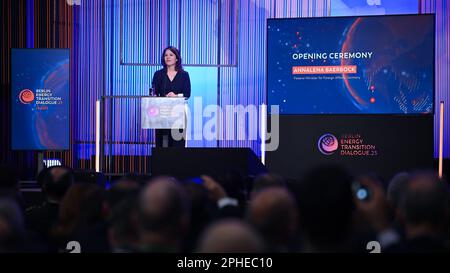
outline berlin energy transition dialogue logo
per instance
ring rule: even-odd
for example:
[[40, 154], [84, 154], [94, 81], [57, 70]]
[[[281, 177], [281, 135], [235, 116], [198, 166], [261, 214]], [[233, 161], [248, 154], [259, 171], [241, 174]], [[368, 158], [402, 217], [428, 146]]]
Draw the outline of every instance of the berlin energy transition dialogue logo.
[[334, 153], [338, 148], [338, 141], [336, 137], [334, 135], [330, 134], [325, 134], [321, 136], [318, 141], [318, 148], [321, 153], [325, 155], [330, 155]]
[[154, 117], [159, 115], [159, 111], [160, 112], [158, 107], [156, 106], [152, 106], [147, 109], [147, 113], [150, 117]]
[[23, 89], [19, 94], [19, 100], [24, 104], [30, 104], [35, 98], [35, 96], [33, 92], [29, 89]]

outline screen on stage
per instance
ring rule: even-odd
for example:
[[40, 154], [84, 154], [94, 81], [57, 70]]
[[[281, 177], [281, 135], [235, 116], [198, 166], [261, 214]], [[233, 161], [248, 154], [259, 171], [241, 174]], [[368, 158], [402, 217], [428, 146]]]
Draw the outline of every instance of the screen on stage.
[[11, 49], [11, 89], [12, 95], [11, 99], [12, 105], [12, 150], [69, 150], [69, 136], [70, 132], [69, 121], [70, 108], [69, 103], [70, 53], [69, 49]]
[[279, 105], [279, 114], [304, 114], [308, 115], [321, 114], [431, 114], [434, 110], [434, 62], [435, 16], [431, 15], [401, 15], [310, 18], [267, 19], [267, 91], [268, 105]]

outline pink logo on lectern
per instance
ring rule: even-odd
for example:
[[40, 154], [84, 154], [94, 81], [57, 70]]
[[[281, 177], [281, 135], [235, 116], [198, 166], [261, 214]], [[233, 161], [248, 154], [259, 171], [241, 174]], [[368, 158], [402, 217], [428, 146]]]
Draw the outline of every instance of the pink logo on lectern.
[[334, 153], [338, 148], [338, 141], [336, 137], [334, 135], [330, 134], [323, 134], [319, 139], [318, 144], [318, 148], [321, 153], [325, 155], [330, 155]]
[[147, 113], [149, 117], [153, 117], [159, 115], [159, 108], [155, 106], [152, 106], [147, 109]]
[[19, 100], [24, 104], [30, 104], [35, 98], [34, 93], [29, 89], [23, 89], [19, 94]]

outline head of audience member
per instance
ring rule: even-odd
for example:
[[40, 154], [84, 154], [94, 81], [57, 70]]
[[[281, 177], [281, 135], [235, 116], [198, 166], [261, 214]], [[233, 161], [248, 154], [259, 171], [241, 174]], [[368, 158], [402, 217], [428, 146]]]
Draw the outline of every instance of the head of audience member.
[[114, 209], [115, 206], [119, 204], [130, 195], [135, 195], [139, 191], [140, 187], [137, 176], [129, 175], [122, 177], [111, 186], [108, 190], [106, 194], [106, 198], [108, 209], [110, 210]]
[[64, 166], [53, 166], [49, 168], [42, 171], [43, 175], [38, 178], [42, 178], [42, 189], [43, 193], [47, 200], [46, 201], [57, 203], [61, 201], [68, 190], [74, 182], [74, 174], [71, 168]]
[[189, 203], [183, 188], [174, 178], [168, 177], [157, 177], [147, 184], [141, 193], [139, 200], [140, 236], [142, 251], [147, 252], [177, 252], [181, 250], [183, 240], [188, 230], [190, 217], [189, 214]]
[[447, 189], [446, 182], [442, 180], [433, 172], [419, 172], [412, 175], [410, 180], [403, 200], [400, 206], [402, 215], [405, 223], [405, 230], [407, 238], [412, 238], [424, 236], [437, 236], [441, 235], [447, 220], [448, 214], [448, 203], [449, 199]]
[[184, 189], [186, 193], [187, 198], [189, 199], [191, 215], [191, 219], [197, 224], [198, 222], [205, 223], [209, 222], [211, 217], [214, 212], [215, 205], [214, 201], [210, 198], [209, 193], [206, 188], [202, 185], [194, 182], [187, 181], [184, 184]]
[[201, 253], [257, 253], [265, 251], [265, 247], [263, 241], [255, 230], [253, 230], [251, 226], [237, 219], [223, 220], [215, 223], [206, 229], [199, 242], [197, 251]]
[[348, 250], [354, 210], [355, 206], [351, 188], [352, 178], [344, 169], [336, 166], [320, 166], [309, 171], [304, 177], [298, 186], [297, 199], [299, 207], [300, 222], [301, 230], [303, 235], [304, 251], [311, 252], [344, 252]]
[[283, 177], [280, 176], [275, 174], [266, 173], [258, 176], [254, 179], [251, 192], [251, 197], [260, 191], [270, 187], [286, 187], [286, 183]]
[[5, 198], [0, 200], [0, 253], [9, 252], [19, 252], [23, 250], [23, 241], [25, 232], [23, 215], [21, 210], [17, 204], [13, 199]]
[[284, 252], [289, 250], [289, 245], [298, 230], [298, 214], [296, 201], [287, 189], [276, 186], [274, 187], [269, 187], [257, 192], [251, 200], [247, 216], [249, 221], [259, 232], [265, 240], [268, 250], [272, 252]]
[[79, 183], [71, 186], [60, 203], [59, 220], [54, 235], [62, 241], [70, 238], [80, 233], [85, 231], [104, 220], [105, 217], [103, 208], [103, 204], [105, 197], [104, 190], [96, 185], [87, 183]]
[[210, 197], [208, 192], [204, 185], [198, 183], [194, 181], [186, 181], [184, 184], [184, 188], [188, 197], [190, 205], [190, 225], [189, 232], [186, 238], [185, 247], [187, 251], [192, 251], [195, 247], [199, 236], [204, 229], [212, 220], [215, 214], [216, 210], [216, 205]]
[[403, 172], [396, 174], [390, 181], [387, 190], [387, 197], [390, 204], [394, 212], [397, 212], [407, 190], [409, 181], [411, 177], [411, 175], [407, 172]]
[[112, 215], [108, 232], [108, 240], [112, 251], [117, 253], [124, 252], [136, 252], [139, 248], [139, 226], [138, 203], [138, 193], [136, 192], [130, 194], [113, 207], [111, 215]]
[[183, 185], [184, 185], [184, 189], [186, 193], [186, 195], [190, 202], [191, 206], [191, 210], [192, 212], [197, 211], [205, 211], [206, 209], [210, 209], [210, 206], [211, 200], [208, 194], [209, 194], [207, 190], [202, 183], [205, 183], [191, 180], [187, 180]]

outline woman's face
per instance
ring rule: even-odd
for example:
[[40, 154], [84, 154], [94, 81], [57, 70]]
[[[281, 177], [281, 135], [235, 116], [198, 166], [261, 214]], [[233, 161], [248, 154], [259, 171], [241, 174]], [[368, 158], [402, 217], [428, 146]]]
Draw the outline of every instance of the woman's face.
[[164, 54], [164, 57], [165, 63], [167, 66], [171, 66], [176, 64], [177, 60], [176, 56], [171, 50], [167, 49]]

